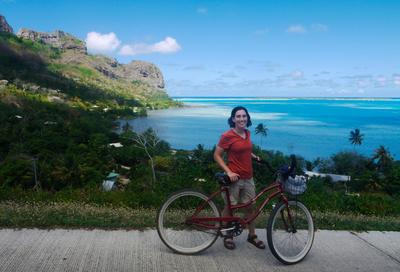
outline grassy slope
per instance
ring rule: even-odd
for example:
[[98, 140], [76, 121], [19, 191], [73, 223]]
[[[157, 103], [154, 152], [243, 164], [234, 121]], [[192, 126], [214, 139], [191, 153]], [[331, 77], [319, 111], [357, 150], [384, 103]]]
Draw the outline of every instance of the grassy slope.
[[[137, 106], [156, 108], [168, 107], [175, 104], [164, 91], [155, 89], [148, 85], [139, 81], [131, 82], [121, 79], [112, 79], [107, 77], [100, 72], [92, 68], [89, 64], [97, 59], [101, 61], [101, 58], [72, 51], [61, 51], [44, 44], [21, 39], [13, 35], [4, 33], [0, 33], [0, 79], [5, 79], [20, 86], [30, 84], [35, 87], [39, 86], [43, 88], [59, 90], [69, 98], [77, 97], [86, 102], [94, 103], [99, 102], [106, 104]], [[77, 61], [66, 63], [72, 54]]]

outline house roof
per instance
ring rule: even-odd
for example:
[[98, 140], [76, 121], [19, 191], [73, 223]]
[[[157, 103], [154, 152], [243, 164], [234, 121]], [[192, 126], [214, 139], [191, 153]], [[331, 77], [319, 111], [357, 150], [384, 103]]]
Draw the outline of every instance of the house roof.
[[344, 182], [349, 181], [351, 180], [351, 176], [343, 175], [332, 174], [326, 173], [321, 173], [309, 171], [305, 171], [305, 175], [306, 174], [309, 176], [325, 177], [329, 177], [331, 178], [333, 182], [346, 181]]
[[110, 172], [106, 178], [109, 179], [113, 179], [118, 177], [119, 175], [119, 174], [114, 172]]

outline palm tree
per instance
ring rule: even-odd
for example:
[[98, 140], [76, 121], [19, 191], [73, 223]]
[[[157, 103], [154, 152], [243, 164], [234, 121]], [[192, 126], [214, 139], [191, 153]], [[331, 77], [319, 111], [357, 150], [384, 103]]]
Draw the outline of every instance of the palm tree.
[[262, 146], [262, 137], [266, 137], [267, 135], [268, 130], [264, 124], [263, 123], [259, 123], [256, 127], [255, 130], [255, 134], [260, 134], [260, 146]]
[[363, 140], [364, 134], [361, 134], [359, 129], [355, 129], [355, 130], [350, 132], [350, 135], [349, 140], [354, 146], [359, 145], [361, 145]]
[[372, 159], [375, 160], [377, 160], [377, 166], [380, 171], [384, 170], [385, 169], [389, 166], [390, 166], [393, 161], [393, 158], [390, 153], [389, 150], [382, 145], [377, 149], [376, 148], [375, 153]]
[[127, 132], [132, 130], [132, 126], [127, 122], [125, 122], [125, 123], [122, 127], [122, 131], [126, 133]]

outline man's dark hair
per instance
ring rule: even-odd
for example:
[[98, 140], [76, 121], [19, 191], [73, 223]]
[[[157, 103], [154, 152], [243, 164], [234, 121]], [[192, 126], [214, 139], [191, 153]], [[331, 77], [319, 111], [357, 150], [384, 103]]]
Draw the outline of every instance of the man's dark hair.
[[228, 118], [228, 123], [231, 128], [235, 127], [235, 123], [231, 120], [235, 117], [236, 112], [240, 110], [244, 110], [246, 112], [247, 118], [247, 127], [250, 127], [252, 125], [251, 118], [246, 108], [242, 106], [238, 106], [234, 108], [233, 107], [230, 118]]

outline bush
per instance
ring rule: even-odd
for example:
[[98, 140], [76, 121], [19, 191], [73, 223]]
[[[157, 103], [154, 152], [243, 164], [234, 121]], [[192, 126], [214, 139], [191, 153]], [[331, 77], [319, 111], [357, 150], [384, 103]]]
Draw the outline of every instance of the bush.
[[12, 158], [8, 158], [0, 164], [0, 186], [2, 187], [6, 186], [11, 187], [20, 187], [26, 189], [33, 188], [35, 184], [33, 167], [32, 160], [19, 158], [15, 157], [10, 157]]
[[331, 158], [334, 164], [334, 172], [338, 174], [349, 175], [357, 175], [361, 174], [365, 171], [366, 171], [370, 160], [367, 159], [367, 158], [360, 154], [356, 152], [352, 152], [344, 151], [345, 152], [340, 152], [332, 156]]
[[370, 193], [348, 194], [336, 191], [326, 185], [322, 179], [311, 179], [308, 184], [308, 191], [301, 197], [309, 207], [311, 210], [324, 211], [334, 211], [342, 213], [352, 213], [368, 215], [385, 216], [390, 216], [400, 215], [400, 198], [380, 193]]

